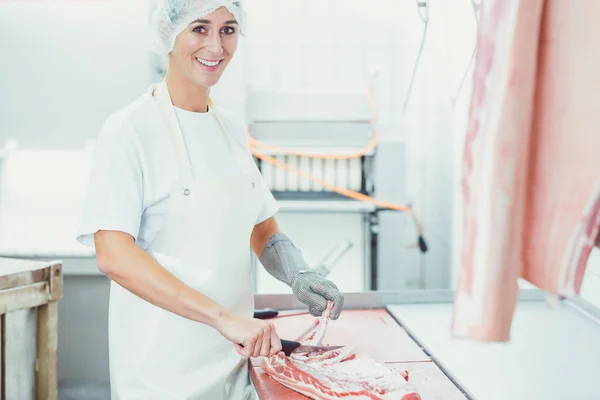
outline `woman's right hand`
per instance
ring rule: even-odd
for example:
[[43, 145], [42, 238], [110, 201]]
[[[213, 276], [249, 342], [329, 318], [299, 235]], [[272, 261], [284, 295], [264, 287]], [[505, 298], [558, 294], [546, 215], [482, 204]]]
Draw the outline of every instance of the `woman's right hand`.
[[235, 313], [227, 313], [220, 317], [216, 325], [217, 330], [227, 339], [234, 343], [239, 354], [246, 357], [255, 357], [262, 356], [269, 357], [274, 355], [282, 350], [281, 341], [277, 333], [274, 325], [270, 322], [253, 318], [249, 318]]

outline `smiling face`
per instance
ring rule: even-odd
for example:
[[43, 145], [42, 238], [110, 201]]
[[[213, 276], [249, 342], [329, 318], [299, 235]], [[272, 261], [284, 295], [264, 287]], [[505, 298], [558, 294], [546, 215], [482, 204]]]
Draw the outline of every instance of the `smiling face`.
[[193, 22], [188, 26], [177, 36], [173, 50], [170, 55], [170, 70], [176, 70], [186, 80], [195, 85], [208, 88], [216, 84], [236, 51], [238, 42], [238, 25], [233, 15], [223, 6], [212, 13]]

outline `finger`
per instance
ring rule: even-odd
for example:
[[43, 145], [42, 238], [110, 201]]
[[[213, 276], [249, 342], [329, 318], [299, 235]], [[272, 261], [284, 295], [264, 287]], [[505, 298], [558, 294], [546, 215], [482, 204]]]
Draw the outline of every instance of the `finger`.
[[343, 309], [345, 297], [339, 292], [338, 291], [335, 295], [334, 304], [331, 313], [330, 318], [333, 320], [337, 320], [339, 317]]
[[333, 302], [332, 312], [331, 310], [330, 319], [337, 320], [343, 308], [344, 301], [344, 297], [339, 291], [333, 282], [330, 281], [325, 284], [318, 283], [313, 285], [312, 289], [316, 293], [323, 296], [324, 298]]
[[273, 325], [271, 329], [271, 334], [270, 341], [271, 349], [270, 356], [272, 356], [282, 351], [281, 339], [280, 338], [276, 331], [275, 327]]
[[247, 356], [244, 346], [240, 345], [241, 344], [234, 343], [237, 353], [243, 356]]
[[327, 305], [327, 300], [334, 301], [334, 292], [338, 290], [328, 285], [321, 282], [317, 282], [312, 284], [311, 285], [311, 289], [314, 294], [315, 298], [319, 298], [321, 300], [316, 304], [318, 310], [322, 313], [326, 309]]
[[305, 304], [309, 306], [309, 312], [311, 309], [319, 315], [325, 310], [326, 306], [326, 299], [320, 295], [314, 292], [311, 285], [307, 285], [302, 287], [298, 293], [298, 300]]
[[316, 307], [312, 306], [310, 307], [309, 308], [309, 312], [312, 316], [316, 317], [320, 317], [322, 315], [323, 309], [319, 308], [321, 307]]
[[241, 344], [243, 345], [243, 348], [242, 355], [246, 357], [252, 357], [252, 355], [254, 348], [255, 340], [252, 336], [249, 340], [247, 340], [245, 344]]
[[262, 344], [262, 329], [259, 328], [255, 333], [255, 340], [254, 349], [252, 355], [253, 357], [257, 357], [260, 355]]
[[265, 324], [265, 326], [263, 329], [262, 342], [260, 354], [262, 356], [268, 356], [269, 354], [270, 348], [271, 328], [269, 324]]
[[336, 292], [338, 292], [338, 290], [333, 283], [329, 282], [315, 282], [311, 284], [311, 289], [314, 293], [319, 295], [323, 297], [324, 299], [334, 301], [335, 299], [334, 297]]

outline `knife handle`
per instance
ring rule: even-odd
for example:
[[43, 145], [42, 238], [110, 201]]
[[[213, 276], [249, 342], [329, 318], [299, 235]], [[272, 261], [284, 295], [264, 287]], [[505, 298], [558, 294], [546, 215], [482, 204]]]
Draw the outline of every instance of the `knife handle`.
[[269, 319], [277, 317], [279, 313], [276, 310], [268, 308], [267, 309], [263, 309], [257, 310], [254, 311], [254, 318], [259, 319]]
[[300, 347], [301, 343], [294, 341], [292, 341], [281, 339], [282, 350], [285, 354], [286, 356], [290, 356], [293, 351], [297, 348]]

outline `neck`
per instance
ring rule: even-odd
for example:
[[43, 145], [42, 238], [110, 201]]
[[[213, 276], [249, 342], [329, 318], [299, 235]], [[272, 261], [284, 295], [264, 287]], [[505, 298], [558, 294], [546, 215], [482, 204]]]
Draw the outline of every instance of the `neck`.
[[168, 89], [173, 105], [179, 108], [189, 111], [202, 113], [207, 112], [209, 93], [209, 88], [198, 86], [190, 82], [182, 77], [181, 74], [175, 74], [170, 69], [167, 73], [165, 78]]

